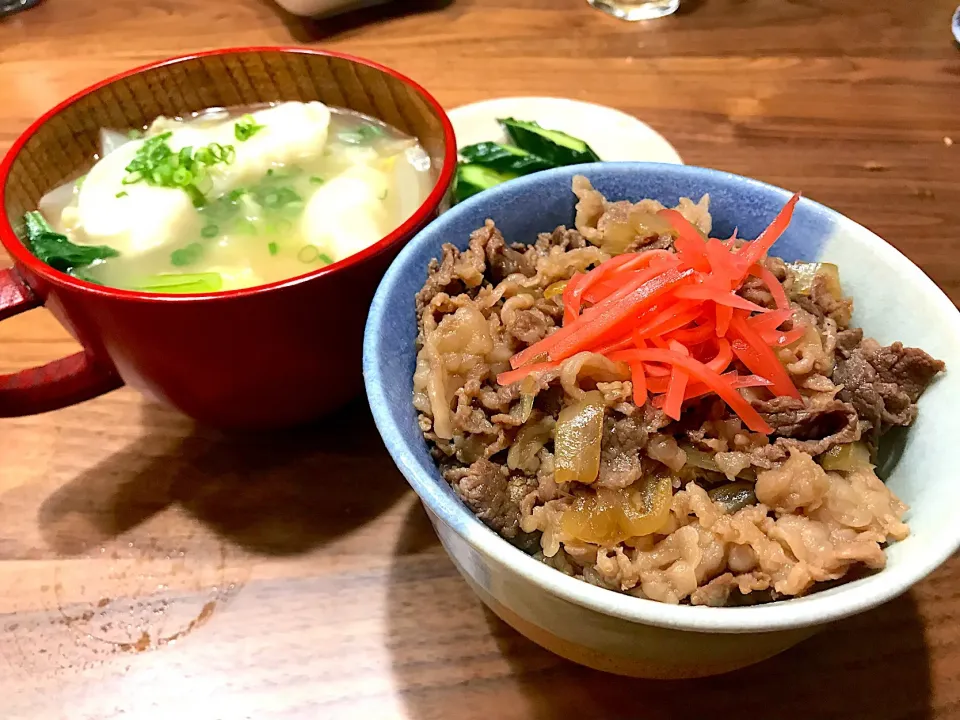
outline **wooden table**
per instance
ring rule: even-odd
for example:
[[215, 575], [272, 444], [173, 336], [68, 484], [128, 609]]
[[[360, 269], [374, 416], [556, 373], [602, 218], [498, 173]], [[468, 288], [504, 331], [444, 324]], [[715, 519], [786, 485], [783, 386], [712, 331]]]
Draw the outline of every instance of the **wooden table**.
[[[955, 558], [903, 598], [848, 622], [759, 667], [713, 680], [658, 684], [617, 678], [577, 668], [535, 647], [484, 610], [449, 564], [422, 511], [383, 449], [362, 401], [334, 420], [281, 436], [232, 441], [125, 391], [44, 416], [0, 421], [0, 718], [193, 718], [232, 720], [244, 718], [592, 718], [615, 720], [718, 717], [877, 718], [960, 717], [960, 563]], [[488, 97], [521, 94], [570, 96], [608, 104], [635, 114], [669, 136], [688, 163], [716, 167], [798, 189], [869, 226], [905, 252], [954, 298], [960, 300], [960, 180], [960, 57], [948, 30], [954, 0], [685, 0], [681, 15], [648, 24], [623, 24], [575, 0], [399, 0], [393, 8], [310, 24], [284, 15], [267, 0], [48, 0], [0, 25], [0, 151], [34, 118], [64, 97], [114, 72], [169, 55], [225, 45], [312, 44], [367, 56], [418, 78], [448, 107]], [[37, 364], [74, 351], [74, 343], [47, 314], [37, 310], [0, 326], [0, 372]]]

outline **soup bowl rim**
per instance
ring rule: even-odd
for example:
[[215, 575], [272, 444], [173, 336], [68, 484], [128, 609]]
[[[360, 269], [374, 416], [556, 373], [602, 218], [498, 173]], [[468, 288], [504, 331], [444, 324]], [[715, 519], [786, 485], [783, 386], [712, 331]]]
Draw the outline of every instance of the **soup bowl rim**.
[[[33, 274], [52, 284], [70, 287], [101, 296], [141, 302], [215, 302], [253, 296], [302, 284], [360, 264], [384, 252], [425, 225], [442, 201], [452, 181], [457, 161], [456, 139], [451, 121], [437, 99], [421, 85], [407, 76], [385, 65], [347, 53], [293, 46], [238, 46], [181, 54], [138, 66], [110, 76], [71, 95], [40, 116], [18, 137], [0, 162], [0, 243], [10, 254], [15, 262], [23, 265]], [[440, 120], [444, 142], [443, 165], [431, 191], [415, 212], [403, 223], [372, 245], [337, 262], [295, 277], [251, 287], [207, 293], [171, 294], [145, 292], [109, 287], [86, 281], [47, 265], [32, 254], [15, 233], [4, 202], [10, 172], [20, 152], [41, 127], [73, 104], [115, 82], [151, 70], [208, 57], [269, 52], [334, 58], [375, 69], [396, 79], [416, 91], [435, 112]]]

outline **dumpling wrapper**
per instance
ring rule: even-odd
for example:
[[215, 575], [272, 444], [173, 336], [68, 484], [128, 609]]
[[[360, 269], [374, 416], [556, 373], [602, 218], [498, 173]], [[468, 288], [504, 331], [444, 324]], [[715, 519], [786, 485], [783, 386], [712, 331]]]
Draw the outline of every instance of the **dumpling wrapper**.
[[301, 219], [301, 233], [306, 240], [337, 261], [359, 252], [381, 240], [390, 230], [385, 203], [389, 187], [389, 177], [383, 172], [372, 167], [361, 165], [347, 170], [321, 186], [308, 200]]

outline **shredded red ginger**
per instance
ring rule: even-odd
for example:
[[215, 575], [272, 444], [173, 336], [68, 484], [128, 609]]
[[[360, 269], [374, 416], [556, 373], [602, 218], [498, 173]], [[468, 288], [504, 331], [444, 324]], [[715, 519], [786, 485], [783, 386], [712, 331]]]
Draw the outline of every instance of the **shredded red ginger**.
[[[770, 434], [772, 429], [737, 390], [741, 388], [765, 386], [775, 395], [800, 398], [798, 390], [773, 350], [801, 339], [806, 329], [800, 325], [786, 331], [778, 328], [793, 316], [784, 289], [761, 260], [787, 227], [800, 194], [794, 195], [760, 236], [737, 249], [734, 242], [705, 237], [677, 211], [666, 209], [659, 212], [676, 230], [675, 253], [659, 250], [618, 255], [586, 273], [576, 273], [563, 290], [564, 315], [562, 328], [511, 357], [511, 370], [497, 376], [500, 385], [509, 385], [534, 372], [550, 369], [583, 350], [601, 354], [630, 368], [635, 403], [640, 407], [649, 399], [669, 417], [679, 421], [683, 402], [713, 393], [723, 399], [751, 431]], [[768, 287], [776, 305], [775, 311], [755, 304], [736, 294], [749, 275], [757, 278]], [[736, 359], [751, 372], [745, 375], [731, 367]]]

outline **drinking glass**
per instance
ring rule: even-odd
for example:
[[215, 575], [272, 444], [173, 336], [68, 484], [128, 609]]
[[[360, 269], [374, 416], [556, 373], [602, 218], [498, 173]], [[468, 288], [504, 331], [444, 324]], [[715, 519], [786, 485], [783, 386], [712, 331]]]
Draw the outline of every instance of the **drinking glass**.
[[613, 16], [624, 20], [633, 21], [647, 20], [659, 18], [672, 14], [677, 10], [680, 4], [680, 0], [588, 0], [590, 5]]

